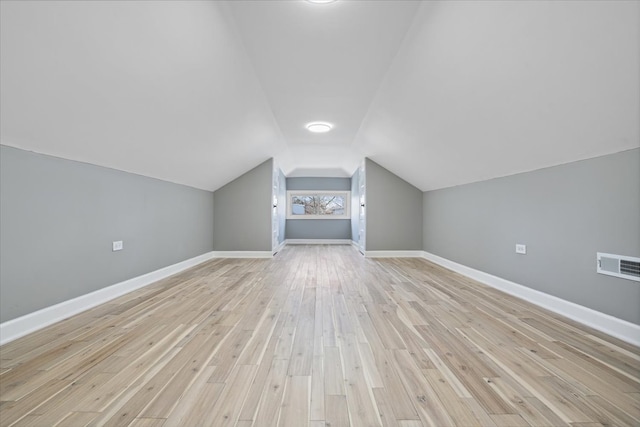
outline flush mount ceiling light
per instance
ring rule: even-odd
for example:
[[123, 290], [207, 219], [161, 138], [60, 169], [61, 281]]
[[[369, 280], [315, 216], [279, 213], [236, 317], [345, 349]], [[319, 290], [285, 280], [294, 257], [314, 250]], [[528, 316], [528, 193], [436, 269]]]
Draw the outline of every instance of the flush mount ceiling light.
[[330, 131], [333, 127], [333, 125], [329, 123], [323, 122], [311, 122], [306, 125], [306, 127], [310, 132], [317, 133], [325, 133]]
[[307, 0], [308, 2], [318, 4], [323, 4], [335, 2], [337, 0]]

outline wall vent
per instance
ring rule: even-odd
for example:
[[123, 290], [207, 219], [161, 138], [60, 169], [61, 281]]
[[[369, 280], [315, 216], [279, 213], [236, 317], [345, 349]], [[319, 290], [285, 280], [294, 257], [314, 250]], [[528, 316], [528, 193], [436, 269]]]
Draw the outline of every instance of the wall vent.
[[617, 277], [636, 281], [640, 281], [640, 258], [604, 253], [597, 252], [597, 272], [601, 274], [609, 275]]

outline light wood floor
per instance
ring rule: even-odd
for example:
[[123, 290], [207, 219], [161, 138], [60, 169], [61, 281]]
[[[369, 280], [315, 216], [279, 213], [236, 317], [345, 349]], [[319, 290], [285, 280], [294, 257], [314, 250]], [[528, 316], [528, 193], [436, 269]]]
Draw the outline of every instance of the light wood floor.
[[0, 425], [65, 426], [102, 425], [137, 426], [315, 426], [557, 426], [640, 426], [640, 353], [639, 349], [513, 298], [420, 259], [365, 259], [349, 246], [289, 246], [272, 260], [216, 259], [13, 342], [0, 348]]

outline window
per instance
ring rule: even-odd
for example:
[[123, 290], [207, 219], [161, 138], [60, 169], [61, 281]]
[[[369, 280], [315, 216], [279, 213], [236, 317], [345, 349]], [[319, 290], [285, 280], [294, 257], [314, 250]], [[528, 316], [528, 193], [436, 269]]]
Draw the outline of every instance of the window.
[[350, 219], [350, 191], [287, 191], [287, 219]]

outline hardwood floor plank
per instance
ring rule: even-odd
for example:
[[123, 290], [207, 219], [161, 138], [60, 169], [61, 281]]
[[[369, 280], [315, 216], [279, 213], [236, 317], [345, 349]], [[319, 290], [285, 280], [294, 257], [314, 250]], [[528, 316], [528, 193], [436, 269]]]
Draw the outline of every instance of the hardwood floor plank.
[[453, 421], [453, 424], [463, 426], [481, 426], [482, 424], [475, 416], [465, 403], [464, 398], [457, 396], [453, 387], [449, 385], [443, 374], [436, 369], [423, 370], [425, 378], [438, 397], [444, 408]]
[[219, 351], [215, 353], [208, 364], [217, 368], [209, 379], [209, 382], [225, 382], [227, 377], [237, 364], [240, 357], [245, 347], [253, 335], [253, 331], [249, 330], [242, 330], [236, 328], [229, 332], [228, 337], [224, 344], [219, 347]]
[[[182, 336], [186, 333], [184, 329], [179, 327], [175, 329], [161, 340], [155, 342], [153, 346], [148, 346], [147, 352], [142, 354], [131, 362], [125, 369], [112, 375], [110, 380], [93, 389], [82, 398], [73, 409], [79, 411], [91, 411], [100, 412], [115, 399], [119, 396], [114, 390], [118, 390], [122, 391], [127, 389], [127, 385], [131, 384], [154, 368], [157, 363], [172, 351], [172, 347], [163, 345], [165, 343], [174, 343], [180, 340]], [[151, 391], [155, 387], [147, 386], [146, 390]], [[165, 362], [169, 363], [170, 359]]]
[[326, 401], [326, 425], [333, 427], [350, 427], [348, 404], [347, 403], [346, 396], [342, 395], [328, 395]]
[[[206, 402], [208, 405], [213, 405], [221, 393], [223, 386], [217, 388], [213, 388], [207, 385], [207, 380], [216, 368], [215, 366], [207, 366], [202, 369], [200, 374], [185, 392], [180, 399], [174, 406], [165, 422], [165, 426], [177, 426], [185, 425], [185, 421], [194, 411], [198, 404], [200, 397], [208, 392], [213, 392], [214, 399]], [[155, 419], [153, 418], [145, 418], [148, 419]]]
[[607, 395], [621, 393], [640, 391], [640, 387], [613, 373], [604, 367], [593, 364], [588, 358], [586, 359], [572, 352], [565, 349], [561, 343], [555, 343], [553, 350], [559, 353], [563, 358], [548, 360], [547, 363], [576, 378], [583, 384], [595, 390], [599, 390]]
[[380, 423], [375, 406], [372, 393], [366, 382], [358, 349], [358, 343], [355, 335], [348, 335], [340, 338], [340, 349], [344, 372], [345, 382], [345, 389], [351, 422], [352, 426], [364, 426], [379, 425]]
[[57, 394], [34, 410], [30, 412], [30, 415], [37, 416], [46, 416], [47, 422], [41, 422], [40, 425], [45, 424], [55, 424], [64, 418], [70, 413], [77, 403], [78, 396], [83, 396], [88, 393], [93, 389], [100, 386], [110, 379], [112, 375], [104, 373], [95, 374], [97, 375], [84, 377], [80, 380], [75, 381], [60, 393]]
[[260, 420], [260, 423], [265, 426], [273, 426], [277, 425], [285, 389], [289, 359], [274, 359], [272, 367], [268, 377], [266, 386], [263, 392], [255, 420]]
[[306, 288], [304, 291], [300, 308], [298, 312], [299, 319], [296, 327], [294, 340], [290, 357], [289, 375], [296, 376], [310, 376], [313, 357], [314, 331], [315, 323], [314, 319], [316, 303], [316, 288]]
[[377, 388], [384, 387], [383, 381], [377, 368], [375, 364], [375, 359], [372, 352], [371, 348], [368, 343], [358, 343], [359, 354], [362, 363], [362, 367], [367, 383], [368, 387], [373, 388]]
[[324, 352], [324, 367], [325, 383], [324, 387], [326, 395], [345, 395], [344, 385], [345, 381], [339, 347], [325, 347]]
[[324, 377], [324, 358], [320, 356], [313, 357], [311, 383], [310, 410], [310, 420], [325, 420], [325, 400]]
[[548, 334], [552, 329], [559, 336], [559, 340], [576, 351], [596, 360], [602, 364], [635, 382], [640, 384], [640, 379], [636, 376], [640, 370], [640, 361], [621, 354], [615, 357], [606, 350], [601, 350], [596, 346], [589, 342], [588, 338], [584, 336], [585, 332], [579, 332], [556, 330], [559, 323], [544, 317], [534, 319], [525, 319], [523, 320], [539, 329], [545, 330]]
[[467, 388], [463, 385], [455, 374], [449, 368], [442, 360], [433, 349], [425, 349], [425, 352], [433, 363], [434, 369], [437, 369], [444, 377], [448, 382], [455, 392], [460, 398], [470, 398], [472, 397]]
[[417, 411], [414, 405], [410, 390], [406, 389], [399, 375], [399, 367], [394, 363], [393, 358], [389, 355], [388, 350], [384, 350], [377, 352], [373, 352], [376, 359], [376, 366], [381, 376], [385, 388], [388, 392], [388, 395], [392, 397], [390, 401], [392, 411], [396, 420], [418, 420], [419, 418]]
[[384, 387], [372, 388], [374, 398], [376, 403], [376, 407], [382, 426], [387, 427], [394, 427], [398, 426], [398, 421], [395, 416], [390, 402], [391, 398], [387, 391]]
[[143, 418], [136, 418], [130, 425], [129, 423], [129, 427], [163, 427], [165, 424], [165, 419]]
[[[261, 364], [261, 360], [264, 355], [272, 336], [272, 335], [276, 328], [280, 313], [278, 310], [264, 310], [264, 314], [257, 328], [250, 339], [250, 340], [237, 363], [241, 365], [256, 365]], [[267, 357], [271, 357], [273, 355], [267, 355]]]
[[194, 425], [199, 425], [206, 421], [207, 424], [218, 426], [233, 426], [238, 419], [246, 397], [246, 393], [255, 376], [257, 369], [257, 365], [237, 365], [230, 374], [221, 395], [211, 409], [203, 411], [202, 415]]
[[248, 391], [248, 394], [240, 415], [239, 419], [244, 421], [255, 420], [256, 413], [265, 389], [273, 365], [274, 357], [274, 352], [279, 339], [278, 335], [282, 332], [284, 321], [279, 317], [274, 327], [269, 340], [265, 349], [263, 357], [261, 357], [256, 376]]
[[65, 380], [53, 379], [28, 395], [18, 401], [5, 403], [0, 407], [1, 413], [1, 419], [3, 424], [8, 426], [15, 423], [43, 404], [68, 387], [72, 381]]
[[[438, 335], [421, 326], [420, 331], [429, 341], [433, 343], [434, 349], [438, 356], [448, 367], [469, 392], [485, 409], [490, 414], [510, 414], [514, 410], [505, 402], [484, 382], [481, 378], [497, 376], [495, 370], [483, 363], [479, 358], [475, 357], [474, 353], [460, 343], [461, 335], [454, 332]], [[485, 348], [479, 348], [479, 352], [485, 354]]]
[[309, 424], [310, 421], [309, 416], [310, 384], [311, 378], [308, 376], [287, 376], [284, 396], [281, 407], [281, 412], [279, 425], [286, 426], [300, 426]]
[[494, 421], [498, 427], [530, 427], [530, 424], [525, 421], [520, 415], [516, 414], [498, 414], [494, 415], [491, 415], [491, 417]]
[[351, 245], [286, 246], [274, 259], [215, 259], [99, 306], [0, 347], [0, 427], [69, 425], [155, 427], [211, 425], [264, 426], [472, 426], [640, 426], [640, 349], [634, 346], [486, 286], [422, 259], [365, 259]]
[[121, 389], [113, 393], [116, 397], [112, 399], [110, 404], [103, 409], [100, 414], [92, 424], [92, 426], [116, 425], [121, 424], [119, 416], [124, 420], [131, 421], [131, 413], [122, 411], [123, 406], [129, 405], [135, 408], [142, 407], [140, 395], [147, 389], [152, 397], [156, 392], [153, 387], [146, 386], [152, 379], [157, 378], [159, 374], [169, 362], [178, 353], [179, 349], [173, 347], [168, 353], [145, 374], [134, 382], [128, 385], [126, 389]]
[[455, 425], [455, 423], [442, 404], [437, 395], [420, 371], [418, 367], [414, 365], [410, 355], [404, 350], [389, 350], [391, 359], [395, 361], [401, 379], [408, 392], [422, 422], [426, 425], [432, 426]]
[[636, 410], [629, 413], [620, 409], [620, 408], [601, 397], [602, 396], [585, 396], [585, 403], [589, 409], [594, 415], [597, 421], [604, 425], [640, 425], [639, 414], [640, 416], [640, 411]]
[[89, 412], [72, 412], [65, 418], [58, 423], [55, 427], [75, 427], [88, 425], [100, 414]]
[[337, 347], [337, 342], [335, 330], [334, 315], [332, 300], [332, 296], [328, 288], [320, 288], [320, 292], [322, 304], [322, 334], [324, 346], [331, 347]]
[[[505, 401], [510, 403], [513, 407], [517, 409], [519, 415], [527, 422], [532, 425], [566, 425], [566, 423], [553, 412], [546, 407], [535, 397], [525, 396], [500, 377], [494, 378], [487, 378], [486, 381]], [[543, 408], [542, 412], [538, 408]]]
[[185, 416], [181, 418], [179, 423], [175, 424], [172, 422], [167, 424], [169, 425], [186, 426], [195, 425], [203, 425], [208, 416], [212, 408], [219, 400], [225, 387], [225, 383], [212, 383], [204, 382], [197, 396], [194, 396], [194, 400]]
[[369, 317], [374, 328], [381, 341], [386, 349], [405, 349], [406, 347], [404, 342], [396, 330], [389, 322], [385, 315], [384, 309], [379, 305], [365, 304]]

